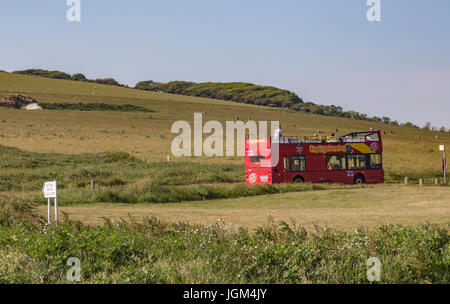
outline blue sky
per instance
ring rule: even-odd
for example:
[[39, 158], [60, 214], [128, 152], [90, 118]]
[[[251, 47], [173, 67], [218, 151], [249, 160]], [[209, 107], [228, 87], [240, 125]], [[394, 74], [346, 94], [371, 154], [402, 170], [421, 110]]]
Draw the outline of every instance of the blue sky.
[[444, 126], [450, 128], [450, 0], [381, 0], [381, 22], [368, 22], [366, 0], [288, 0], [273, 1], [259, 0], [107, 0], [81, 0], [81, 22], [68, 22], [66, 18], [66, 0], [2, 0], [0, 4], [0, 69], [9, 71], [27, 68], [56, 69], [71, 73], [82, 72], [89, 78], [112, 77], [123, 83], [132, 85], [141, 80], [168, 81], [172, 80], [203, 81], [241, 81], [280, 87], [294, 91], [305, 100], [321, 104], [333, 104], [372, 115], [386, 116], [403, 121], [411, 121], [421, 125], [428, 121], [437, 127]]

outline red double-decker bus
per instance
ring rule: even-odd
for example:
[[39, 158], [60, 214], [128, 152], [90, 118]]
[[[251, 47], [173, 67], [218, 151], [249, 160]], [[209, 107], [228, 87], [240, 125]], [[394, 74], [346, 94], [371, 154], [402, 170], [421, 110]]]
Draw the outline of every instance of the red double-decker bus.
[[246, 139], [245, 144], [245, 172], [247, 185], [264, 184], [289, 183], [295, 182], [361, 184], [368, 183], [384, 183], [384, 173], [382, 159], [383, 148], [380, 130], [374, 131], [363, 131], [353, 132], [340, 137], [317, 137], [305, 138], [293, 137]]

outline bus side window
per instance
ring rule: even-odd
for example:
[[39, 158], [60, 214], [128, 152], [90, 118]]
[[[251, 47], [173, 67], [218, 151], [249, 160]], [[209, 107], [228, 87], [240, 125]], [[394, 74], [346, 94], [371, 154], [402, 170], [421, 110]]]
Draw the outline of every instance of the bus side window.
[[327, 169], [328, 171], [341, 170], [346, 170], [346, 159], [345, 155], [328, 155], [326, 160], [327, 162]]
[[285, 171], [289, 171], [289, 157], [284, 157], [283, 162], [284, 167], [283, 165], [283, 167]]
[[347, 156], [348, 166], [348, 170], [357, 170], [366, 169], [366, 156], [364, 155], [349, 155]]
[[291, 156], [291, 164], [292, 166], [291, 171], [294, 172], [302, 172], [306, 171], [306, 166], [305, 157], [303, 156]]
[[366, 136], [366, 140], [369, 141], [379, 141], [379, 138], [378, 133], [373, 133], [375, 134], [372, 134], [368, 136]]
[[373, 169], [382, 169], [382, 163], [381, 154], [371, 154], [370, 157], [370, 168]]

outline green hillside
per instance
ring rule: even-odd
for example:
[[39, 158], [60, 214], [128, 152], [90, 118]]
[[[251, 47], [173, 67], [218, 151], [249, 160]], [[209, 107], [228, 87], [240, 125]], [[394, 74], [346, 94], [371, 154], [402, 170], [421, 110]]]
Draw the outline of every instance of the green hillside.
[[[165, 83], [149, 80], [138, 82], [134, 88], [140, 90], [200, 97], [232, 101], [242, 103], [290, 109], [301, 112], [317, 114], [327, 116], [341, 117], [368, 121], [394, 125], [399, 125], [416, 128], [420, 128], [411, 122], [401, 123], [386, 116], [380, 117], [375, 116], [371, 117], [366, 114], [351, 110], [344, 110], [341, 106], [331, 105], [320, 105], [310, 101], [304, 102], [296, 93], [271, 86], [264, 86], [248, 83], [236, 82], [220, 83], [216, 82], [198, 83], [183, 81], [172, 81]], [[67, 73], [59, 71], [52, 71], [40, 69], [28, 69], [11, 72], [17, 74], [38, 77], [69, 80], [124, 87], [129, 87], [119, 83], [114, 78], [93, 79], [89, 79], [83, 74], [79, 73], [71, 75]], [[425, 129], [433, 129], [429, 122]], [[446, 127], [441, 127], [440, 130], [446, 132]]]

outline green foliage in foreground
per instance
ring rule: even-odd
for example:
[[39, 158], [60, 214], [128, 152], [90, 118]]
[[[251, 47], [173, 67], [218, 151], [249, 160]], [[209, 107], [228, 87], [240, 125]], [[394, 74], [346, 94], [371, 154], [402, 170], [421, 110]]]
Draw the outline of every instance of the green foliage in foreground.
[[105, 219], [105, 225], [93, 227], [66, 219], [58, 226], [46, 226], [43, 219], [23, 218], [24, 211], [18, 213], [16, 209], [28, 210], [16, 202], [0, 202], [0, 283], [66, 283], [67, 262], [70, 257], [77, 257], [81, 263], [81, 283], [369, 283], [366, 274], [369, 267], [365, 264], [369, 257], [378, 257], [381, 262], [381, 283], [449, 283], [450, 252], [448, 231], [441, 227], [427, 225], [419, 228], [410, 228], [402, 226], [380, 226], [369, 232], [342, 233], [327, 229], [319, 229], [314, 233], [310, 233], [292, 223], [274, 223], [269, 220], [268, 224], [251, 233], [243, 229], [233, 230], [222, 221], [210, 227], [180, 223], [163, 223], [152, 217], [141, 223], [126, 221], [113, 223]]
[[111, 111], [132, 112], [155, 112], [152, 110], [144, 107], [127, 104], [116, 104], [94, 103], [85, 103], [79, 102], [81, 103], [39, 103], [43, 109], [52, 110], [67, 110], [90, 111]]

